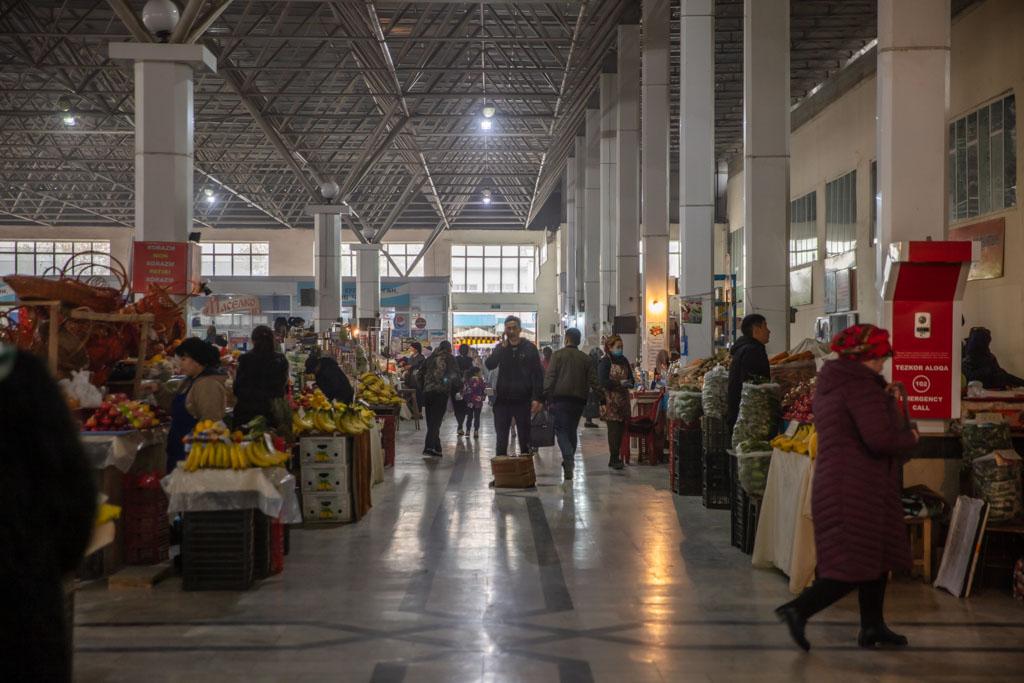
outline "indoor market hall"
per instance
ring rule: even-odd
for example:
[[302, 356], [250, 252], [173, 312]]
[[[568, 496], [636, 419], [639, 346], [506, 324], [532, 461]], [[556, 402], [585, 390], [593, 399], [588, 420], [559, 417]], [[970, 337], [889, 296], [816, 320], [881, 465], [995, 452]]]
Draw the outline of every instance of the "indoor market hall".
[[1017, 204], [1016, 86], [1024, 87], [1024, 1], [1006, 0], [0, 0], [0, 673], [0, 682], [430, 682], [1021, 681], [1024, 677], [1024, 217]]

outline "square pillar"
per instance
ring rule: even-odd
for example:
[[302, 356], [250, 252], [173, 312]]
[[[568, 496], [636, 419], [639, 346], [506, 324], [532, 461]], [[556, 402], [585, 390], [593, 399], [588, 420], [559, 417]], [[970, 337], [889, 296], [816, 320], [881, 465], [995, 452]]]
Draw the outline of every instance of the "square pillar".
[[601, 216], [600, 239], [600, 333], [610, 333], [612, 320], [611, 313], [615, 308], [617, 243], [615, 225], [617, 210], [616, 178], [617, 124], [617, 77], [614, 71], [615, 57], [613, 53], [600, 78], [601, 128], [600, 133], [600, 210]]
[[336, 213], [318, 212], [314, 214], [314, 284], [316, 295], [316, 307], [315, 328], [318, 333], [329, 331], [331, 326], [341, 315], [341, 233], [340, 216]]
[[687, 357], [692, 358], [706, 358], [712, 354], [715, 315], [714, 306], [714, 16], [713, 0], [681, 0], [681, 79], [680, 102], [680, 212], [680, 292], [684, 299], [701, 300], [703, 317], [701, 324], [682, 324], [682, 331], [687, 340]]
[[[616, 191], [616, 217], [615, 226], [617, 286], [615, 302], [617, 316], [637, 320], [637, 329], [640, 330], [640, 270], [638, 246], [640, 237], [639, 227], [640, 207], [640, 87], [641, 65], [640, 27], [637, 22], [618, 26], [617, 47], [617, 128], [615, 181]], [[639, 334], [622, 334], [625, 356], [633, 360], [639, 356]]]
[[564, 180], [566, 208], [566, 238], [564, 244], [565, 252], [564, 259], [565, 263], [564, 276], [561, 283], [562, 291], [565, 301], [563, 313], [565, 317], [566, 326], [572, 326], [577, 309], [576, 286], [575, 288], [577, 266], [576, 259], [576, 245], [578, 241], [576, 218], [576, 165], [573, 151], [567, 160]]
[[586, 166], [587, 160], [585, 130], [585, 123], [576, 134], [575, 141], [575, 155], [573, 159], [575, 163], [575, 204], [576, 264], [574, 286], [576, 301], [576, 313], [577, 319], [572, 325], [581, 329], [585, 326], [585, 322], [591, 313], [585, 306], [585, 282], [586, 260], [585, 246], [588, 228], [587, 224], [586, 197]]
[[380, 271], [380, 258], [382, 245], [374, 243], [369, 244], [353, 244], [351, 248], [356, 254], [357, 263], [356, 302], [354, 317], [362, 329], [380, 326], [380, 300], [381, 294]]
[[669, 165], [669, 88], [670, 0], [643, 0], [642, 115], [642, 192], [644, 325], [641, 331], [643, 338], [642, 364], [644, 369], [653, 370], [658, 352], [669, 346], [668, 319]]
[[[587, 347], [600, 345], [601, 325], [604, 313], [601, 307], [600, 288], [601, 242], [601, 169], [600, 158], [601, 136], [601, 111], [596, 106], [586, 109], [585, 122], [586, 165], [585, 182], [584, 297], [586, 314], [586, 327], [583, 331], [585, 344]], [[592, 101], [596, 105], [600, 102]]]
[[789, 0], [745, 0], [744, 15], [744, 245], [747, 256], [744, 260], [744, 314], [759, 313], [767, 319], [771, 335], [767, 353], [773, 355], [789, 348], [789, 279], [788, 256], [789, 221], [789, 152], [790, 120], [789, 27], [790, 23]]

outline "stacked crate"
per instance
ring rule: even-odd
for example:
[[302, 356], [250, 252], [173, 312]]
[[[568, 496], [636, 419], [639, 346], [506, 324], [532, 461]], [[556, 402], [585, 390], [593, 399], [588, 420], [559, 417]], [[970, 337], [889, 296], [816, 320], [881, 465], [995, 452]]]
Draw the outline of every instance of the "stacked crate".
[[136, 475], [126, 475], [124, 481], [124, 497], [123, 520], [124, 527], [123, 548], [123, 562], [128, 565], [149, 565], [167, 561], [169, 556], [170, 536], [170, 527], [168, 519], [168, 499], [160, 484], [160, 476], [154, 472]]
[[729, 435], [725, 419], [703, 416], [702, 422], [702, 501], [704, 506], [710, 509], [729, 509], [731, 501], [731, 483], [729, 457], [727, 452]]
[[381, 424], [381, 442], [384, 458], [384, 467], [394, 466], [396, 451], [396, 429], [398, 417], [396, 415], [378, 414], [375, 419]]
[[305, 437], [300, 440], [300, 479], [303, 514], [304, 521], [314, 523], [351, 522], [354, 518], [354, 507], [352, 483], [352, 464], [354, 445], [352, 437]]
[[255, 577], [255, 509], [241, 510], [183, 512], [182, 569], [184, 590], [247, 590], [252, 584]]
[[688, 496], [702, 495], [702, 432], [700, 428], [693, 429], [687, 428], [675, 428], [673, 432], [673, 461], [674, 489], [679, 495]]

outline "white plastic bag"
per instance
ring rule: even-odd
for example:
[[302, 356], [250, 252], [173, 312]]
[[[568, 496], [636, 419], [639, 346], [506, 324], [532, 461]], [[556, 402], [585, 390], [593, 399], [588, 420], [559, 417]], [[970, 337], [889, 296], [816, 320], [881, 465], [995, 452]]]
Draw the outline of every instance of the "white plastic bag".
[[77, 371], [71, 370], [72, 380], [60, 380], [59, 385], [66, 394], [77, 401], [80, 408], [97, 408], [103, 403], [103, 396], [99, 389], [91, 384], [89, 380], [91, 373], [85, 370]]

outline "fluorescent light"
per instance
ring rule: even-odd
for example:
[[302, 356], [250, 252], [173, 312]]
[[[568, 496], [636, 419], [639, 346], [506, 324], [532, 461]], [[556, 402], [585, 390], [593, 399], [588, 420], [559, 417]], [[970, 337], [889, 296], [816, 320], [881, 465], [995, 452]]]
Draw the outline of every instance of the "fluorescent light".
[[216, 196], [212, 194], [206, 196], [206, 202], [211, 204], [216, 202]]
[[75, 116], [68, 115], [63, 117], [63, 123], [68, 126], [73, 126], [77, 125], [77, 120]]
[[482, 130], [491, 130], [493, 122], [489, 119], [485, 118], [480, 121], [480, 125]]
[[483, 106], [482, 113], [485, 118], [489, 118], [493, 117], [496, 111], [495, 107], [491, 105]]

